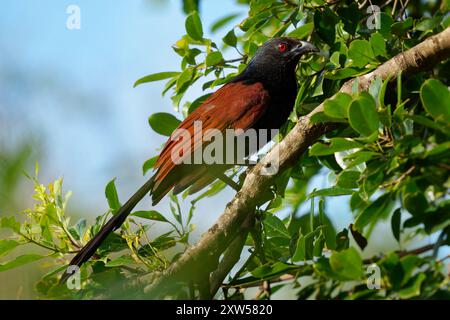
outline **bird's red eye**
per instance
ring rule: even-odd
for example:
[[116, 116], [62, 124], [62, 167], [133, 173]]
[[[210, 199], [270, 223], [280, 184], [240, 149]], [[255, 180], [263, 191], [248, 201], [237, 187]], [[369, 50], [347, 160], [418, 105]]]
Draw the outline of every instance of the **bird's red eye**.
[[284, 53], [287, 49], [287, 45], [284, 43], [280, 43], [278, 46], [278, 51], [282, 53]]

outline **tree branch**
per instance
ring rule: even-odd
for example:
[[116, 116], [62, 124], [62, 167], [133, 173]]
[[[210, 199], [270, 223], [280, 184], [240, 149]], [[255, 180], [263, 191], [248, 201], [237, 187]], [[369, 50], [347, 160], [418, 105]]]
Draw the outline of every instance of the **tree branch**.
[[[256, 207], [263, 204], [260, 196], [269, 190], [277, 175], [264, 175], [265, 170], [272, 163], [279, 163], [278, 175], [295, 164], [303, 153], [319, 138], [324, 134], [334, 129], [336, 125], [328, 123], [313, 124], [310, 120], [313, 115], [324, 110], [324, 102], [307, 115], [303, 116], [285, 138], [270, 151], [248, 174], [241, 189], [227, 205], [223, 213], [215, 224], [206, 232], [202, 236], [198, 243], [190, 248], [174, 263], [154, 281], [145, 288], [145, 292], [151, 297], [156, 297], [160, 295], [160, 290], [166, 280], [173, 280], [200, 279], [201, 275], [210, 274], [217, 268], [218, 258], [232, 242], [235, 238], [246, 218], [254, 213]], [[437, 63], [450, 57], [450, 27], [441, 32], [427, 39], [405, 52], [399, 54], [386, 62], [373, 71], [367, 74], [348, 81], [341, 87], [340, 92], [351, 94], [356, 80], [358, 91], [365, 91], [377, 77], [394, 80], [400, 71], [404, 74], [409, 74], [429, 68]], [[204, 270], [198, 270], [200, 266], [204, 266]]]

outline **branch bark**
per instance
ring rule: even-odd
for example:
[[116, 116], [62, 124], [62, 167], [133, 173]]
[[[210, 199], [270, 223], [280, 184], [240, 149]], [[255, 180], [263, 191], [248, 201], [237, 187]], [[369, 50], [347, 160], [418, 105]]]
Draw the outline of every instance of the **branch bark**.
[[[157, 297], [164, 282], [169, 280], [178, 281], [184, 279], [204, 279], [217, 269], [220, 256], [236, 237], [239, 233], [244, 222], [249, 215], [253, 216], [256, 207], [262, 204], [260, 199], [262, 194], [268, 191], [277, 175], [264, 175], [265, 170], [272, 163], [279, 163], [279, 174], [294, 165], [305, 151], [320, 137], [335, 128], [335, 124], [325, 123], [311, 124], [311, 117], [315, 114], [323, 111], [324, 102], [308, 114], [301, 118], [287, 136], [268, 153], [248, 174], [241, 189], [227, 205], [223, 213], [215, 224], [206, 232], [202, 236], [198, 243], [190, 248], [173, 264], [155, 280], [146, 287], [145, 291], [151, 297]], [[450, 27], [440, 33], [429, 38], [412, 48], [399, 54], [386, 62], [373, 71], [367, 74], [348, 81], [341, 87], [340, 92], [351, 94], [357, 80], [357, 91], [367, 91], [371, 83], [377, 78], [395, 80], [400, 71], [404, 74], [408, 74], [427, 69], [450, 57]], [[217, 282], [214, 280], [213, 288], [217, 289]], [[204, 270], [198, 270], [200, 266], [204, 266]]]

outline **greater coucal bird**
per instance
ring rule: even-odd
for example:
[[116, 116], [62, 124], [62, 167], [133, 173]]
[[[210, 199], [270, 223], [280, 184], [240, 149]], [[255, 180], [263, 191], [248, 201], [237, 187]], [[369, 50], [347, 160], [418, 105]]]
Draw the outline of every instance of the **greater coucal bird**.
[[[269, 40], [259, 48], [245, 70], [214, 93], [182, 122], [179, 127], [194, 133], [194, 121], [202, 121], [203, 130], [214, 128], [223, 131], [227, 129], [279, 129], [286, 121], [293, 107], [296, 98], [297, 90], [296, 67], [301, 56], [307, 53], [319, 51], [315, 46], [307, 42], [291, 38], [282, 37]], [[223, 172], [230, 166], [177, 164], [172, 161], [171, 155], [174, 148], [179, 146], [180, 141], [169, 139], [160, 154], [154, 167], [155, 173], [114, 215], [101, 229], [76, 255], [69, 264], [80, 266], [92, 256], [107, 236], [113, 231], [120, 227], [137, 203], [147, 194], [151, 194], [153, 205], [157, 204], [172, 188], [176, 194], [190, 187], [190, 193], [197, 191], [215, 180], [217, 176], [210, 170], [218, 170]], [[194, 142], [201, 146], [205, 144], [201, 136], [191, 135], [190, 145], [194, 147]], [[67, 272], [63, 277], [62, 281], [67, 280], [68, 276]]]

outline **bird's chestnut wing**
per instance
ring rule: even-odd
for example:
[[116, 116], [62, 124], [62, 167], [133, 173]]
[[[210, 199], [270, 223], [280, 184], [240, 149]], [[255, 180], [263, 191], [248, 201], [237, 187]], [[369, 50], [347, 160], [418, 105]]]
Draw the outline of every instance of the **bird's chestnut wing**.
[[205, 143], [201, 133], [194, 134], [194, 121], [201, 121], [202, 129], [203, 134], [207, 129], [217, 129], [223, 132], [226, 129], [241, 129], [245, 130], [253, 127], [257, 121], [264, 113], [267, 110], [269, 102], [269, 95], [261, 83], [246, 84], [241, 82], [237, 82], [227, 84], [214, 93], [200, 106], [187, 117], [178, 127], [187, 131], [190, 135], [190, 139], [178, 139], [176, 129], [165, 145], [154, 167], [156, 171], [154, 178], [154, 185], [152, 191], [152, 197], [154, 203], [158, 202], [172, 187], [179, 185], [179, 189], [184, 189], [199, 179], [202, 175], [206, 174], [204, 165], [189, 165], [175, 164], [172, 160], [172, 153], [176, 147], [176, 150], [191, 150], [187, 154], [183, 154], [183, 157], [191, 156], [194, 151]]

